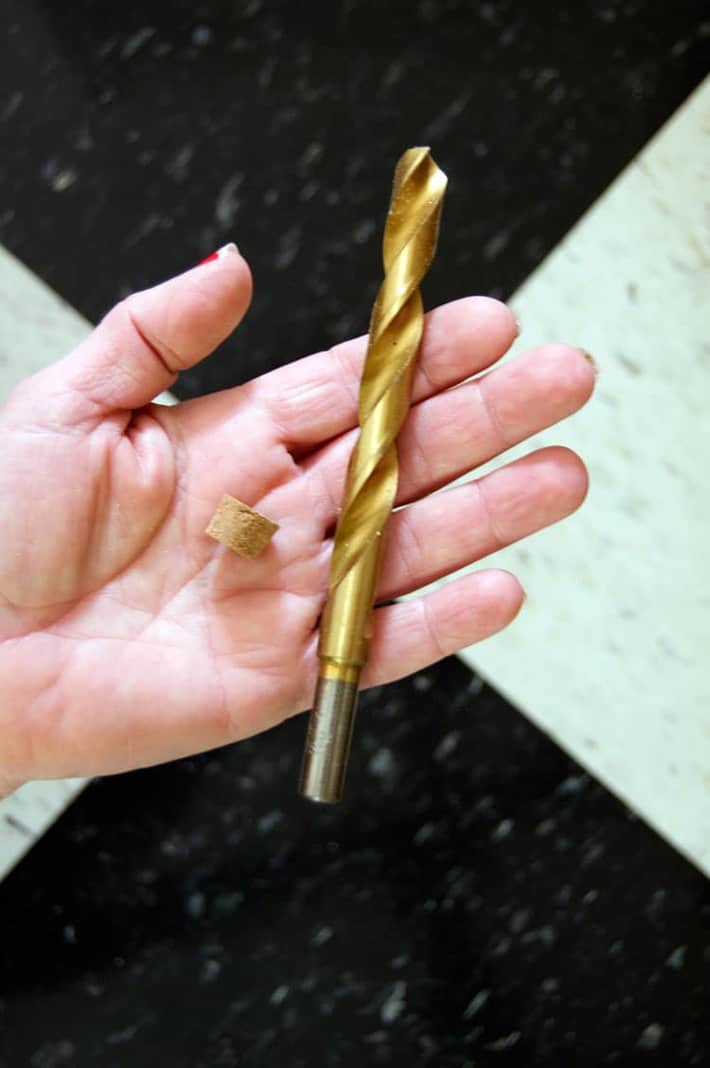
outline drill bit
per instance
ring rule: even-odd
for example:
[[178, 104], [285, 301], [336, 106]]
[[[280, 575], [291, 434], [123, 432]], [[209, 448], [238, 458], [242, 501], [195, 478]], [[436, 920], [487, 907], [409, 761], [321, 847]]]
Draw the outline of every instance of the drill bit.
[[396, 498], [398, 475], [396, 439], [409, 410], [416, 360], [423, 328], [423, 307], [419, 286], [434, 257], [447, 178], [432, 160], [427, 147], [406, 150], [396, 167], [392, 196], [383, 236], [384, 278], [373, 306], [367, 354], [361, 381], [358, 406], [360, 433], [350, 461], [330, 569], [328, 599], [321, 619], [319, 645], [320, 672], [308, 729], [300, 786], [303, 795], [315, 801], [336, 802], [341, 797], [349, 753], [361, 670], [367, 659], [372, 627], [372, 610], [378, 583], [384, 531]]

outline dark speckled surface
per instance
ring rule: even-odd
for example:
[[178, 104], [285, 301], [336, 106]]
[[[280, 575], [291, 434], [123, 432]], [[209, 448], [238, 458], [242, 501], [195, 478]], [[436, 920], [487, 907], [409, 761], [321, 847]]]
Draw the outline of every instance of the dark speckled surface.
[[703, 4], [627, 2], [522, 5], [511, 2], [292, 2], [65, 4], [6, 0], [0, 136], [0, 239], [90, 319], [98, 319], [119, 296], [183, 269], [226, 240], [235, 239], [253, 264], [257, 295], [243, 330], [209, 365], [186, 373], [178, 391], [184, 396], [220, 388], [365, 329], [380, 269], [379, 244], [394, 163], [405, 146], [425, 141], [450, 177], [440, 251], [425, 290], [428, 305], [474, 292], [510, 293], [699, 81], [705, 71], [710, 24], [699, 19]]
[[[710, 973], [710, 897], [705, 880], [508, 705], [454, 660], [415, 678], [364, 698], [346, 803], [332, 810], [309, 805], [294, 796], [304, 725], [300, 720], [229, 750], [92, 785], [0, 889], [0, 1068], [91, 1068], [424, 1065], [435, 1068], [702, 1065], [710, 1056], [707, 992]], [[700, 3], [605, 2], [524, 5], [507, 2], [183, 3], [59, 4], [4, 0], [0, 73], [0, 240], [91, 319], [124, 294], [180, 270], [228, 239], [236, 239], [255, 268], [256, 300], [243, 329], [212, 360], [182, 377], [176, 391], [184, 397], [223, 387], [365, 328], [379, 272], [379, 238], [394, 161], [407, 144], [427, 141], [451, 177], [440, 253], [425, 292], [428, 305], [475, 291], [510, 294], [698, 82], [706, 67], [710, 24]]]
[[327, 1066], [420, 1064], [448, 1068], [477, 1065], [699, 1064], [710, 1047], [706, 1004], [710, 954], [710, 897], [705, 880], [459, 663], [448, 662], [396, 687], [369, 692], [363, 700], [347, 802], [329, 809], [311, 805], [294, 796], [303, 731], [299, 721], [223, 752], [93, 785], [0, 890], [4, 916], [15, 916], [3, 932], [0, 991], [8, 1051], [1, 1065], [174, 1066]]

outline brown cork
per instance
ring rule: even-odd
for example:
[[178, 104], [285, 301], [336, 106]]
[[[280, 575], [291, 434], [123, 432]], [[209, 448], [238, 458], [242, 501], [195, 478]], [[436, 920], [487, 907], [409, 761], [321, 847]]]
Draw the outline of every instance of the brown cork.
[[258, 556], [266, 546], [278, 528], [278, 524], [257, 512], [241, 501], [225, 493], [222, 498], [207, 527], [205, 533], [240, 555], [251, 558]]

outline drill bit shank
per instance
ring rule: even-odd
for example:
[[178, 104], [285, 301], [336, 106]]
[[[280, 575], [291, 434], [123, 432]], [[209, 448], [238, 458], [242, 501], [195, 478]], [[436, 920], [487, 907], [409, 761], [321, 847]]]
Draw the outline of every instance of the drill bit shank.
[[360, 433], [351, 457], [330, 569], [328, 597], [320, 628], [319, 655], [321, 667], [306, 744], [301, 781], [301, 793], [314, 800], [332, 802], [340, 799], [348, 759], [360, 674], [368, 656], [372, 625], [372, 609], [378, 584], [384, 532], [396, 498], [398, 474], [396, 439], [409, 410], [412, 384], [423, 325], [423, 309], [419, 286], [434, 257], [446, 177], [433, 161], [426, 147], [407, 150], [396, 167], [392, 197], [383, 237], [384, 279], [376, 298], [372, 314], [367, 354], [360, 386], [358, 410]]

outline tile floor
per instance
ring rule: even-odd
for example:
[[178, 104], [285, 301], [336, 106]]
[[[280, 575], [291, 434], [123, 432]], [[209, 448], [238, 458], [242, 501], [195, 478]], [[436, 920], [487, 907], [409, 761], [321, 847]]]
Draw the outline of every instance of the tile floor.
[[495, 1065], [703, 1064], [710, 1054], [706, 1008], [709, 956], [707, 688], [704, 677], [704, 503], [707, 252], [707, 83], [701, 87], [710, 26], [691, 2], [651, 10], [631, 0], [517, 13], [507, 4], [407, 5], [405, 41], [399, 6], [336, 5], [249, 5], [199, 11], [182, 0], [152, 5], [150, 26], [139, 4], [111, 8], [86, 0], [67, 9], [9, 0], [0, 81], [0, 240], [36, 274], [0, 249], [0, 388], [62, 353], [122, 294], [174, 272], [232, 236], [247, 250], [257, 277], [256, 301], [239, 338], [175, 386], [181, 399], [227, 385], [362, 328], [371, 296], [382, 190], [398, 145], [428, 139], [452, 177], [441, 251], [427, 294], [429, 304], [474, 290], [513, 295], [527, 343], [560, 334], [593, 350], [602, 371], [595, 404], [553, 434], [588, 457], [593, 481], [589, 502], [579, 515], [502, 557], [520, 573], [531, 597], [511, 631], [463, 655], [476, 672], [455, 659], [363, 699], [348, 801], [330, 813], [305, 807], [293, 796], [303, 732], [297, 721], [229, 750], [102, 782], [30, 784], [0, 807], [0, 938], [0, 1068], [171, 1063], [177, 1067], [353, 1064]]

